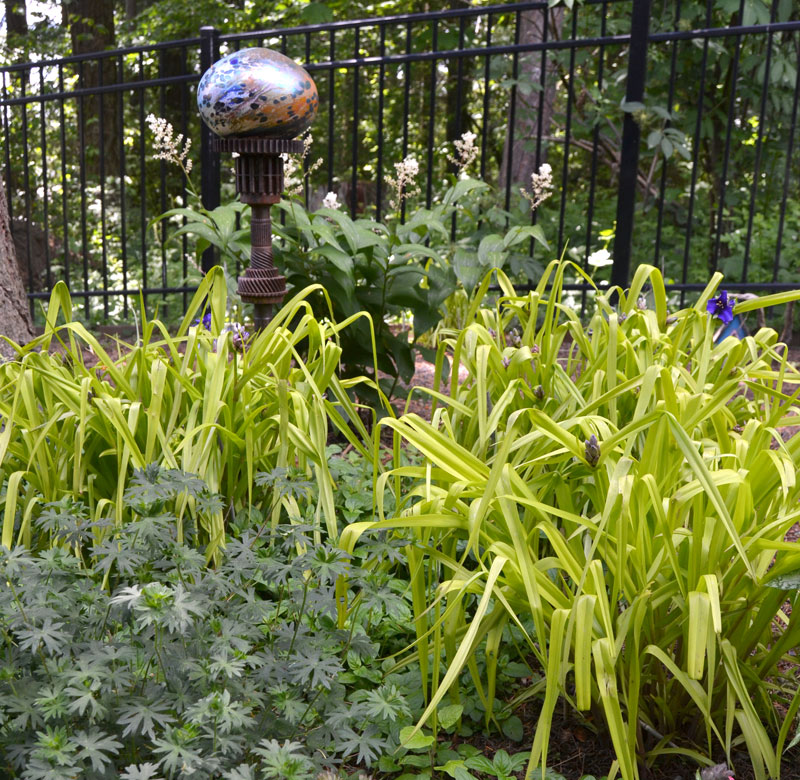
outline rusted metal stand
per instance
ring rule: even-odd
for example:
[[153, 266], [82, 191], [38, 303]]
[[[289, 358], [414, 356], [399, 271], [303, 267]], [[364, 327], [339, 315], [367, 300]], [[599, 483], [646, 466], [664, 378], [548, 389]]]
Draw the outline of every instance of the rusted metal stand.
[[303, 152], [303, 141], [256, 137], [214, 137], [212, 147], [214, 151], [236, 153], [235, 164], [236, 189], [241, 202], [251, 205], [251, 247], [250, 266], [238, 280], [238, 293], [243, 301], [254, 305], [254, 325], [256, 330], [262, 330], [272, 317], [273, 307], [282, 303], [286, 293], [286, 280], [275, 268], [273, 260], [270, 208], [279, 201], [284, 188], [284, 170], [283, 153], [296, 154]]

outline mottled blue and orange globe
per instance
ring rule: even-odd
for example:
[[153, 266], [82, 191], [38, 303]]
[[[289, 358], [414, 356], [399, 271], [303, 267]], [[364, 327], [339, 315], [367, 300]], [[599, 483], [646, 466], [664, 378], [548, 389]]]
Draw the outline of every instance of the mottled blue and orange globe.
[[308, 73], [291, 59], [270, 49], [255, 47], [235, 52], [218, 61], [205, 72], [198, 87], [197, 98], [199, 111], [204, 121], [213, 132], [221, 136], [263, 136], [290, 139], [299, 135], [311, 125], [317, 113], [319, 101], [316, 85]]

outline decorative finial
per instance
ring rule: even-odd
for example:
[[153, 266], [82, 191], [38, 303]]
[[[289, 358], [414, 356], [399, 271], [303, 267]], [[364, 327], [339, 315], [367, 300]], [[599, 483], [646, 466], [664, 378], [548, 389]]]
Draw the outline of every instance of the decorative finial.
[[255, 328], [262, 329], [270, 319], [272, 306], [281, 304], [286, 292], [286, 279], [275, 270], [272, 254], [270, 206], [279, 201], [284, 188], [283, 153], [295, 154], [303, 152], [303, 142], [294, 139], [310, 127], [318, 110], [318, 93], [313, 80], [306, 71], [283, 54], [264, 48], [251, 48], [232, 53], [211, 66], [201, 78], [197, 95], [198, 107], [203, 121], [217, 136], [212, 147], [215, 151], [235, 153], [236, 187], [241, 201], [251, 206], [251, 265], [238, 280], [238, 292], [243, 301], [254, 304]]

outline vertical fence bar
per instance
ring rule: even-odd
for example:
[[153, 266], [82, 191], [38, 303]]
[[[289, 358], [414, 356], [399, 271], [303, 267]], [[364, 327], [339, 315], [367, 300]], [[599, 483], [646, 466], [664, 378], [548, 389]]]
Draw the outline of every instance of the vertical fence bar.
[[[42, 210], [44, 237], [44, 246], [46, 266], [46, 285], [49, 290], [52, 286], [52, 275], [50, 247], [49, 204], [50, 200], [49, 187], [49, 179], [47, 151], [46, 115], [45, 100], [40, 101], [40, 139], [42, 166], [42, 185], [43, 189]], [[45, 91], [44, 69], [39, 67], [39, 92], [42, 97]]]
[[[509, 117], [507, 127], [507, 142], [508, 156], [506, 162], [504, 207], [507, 212], [510, 208], [511, 190], [512, 184], [511, 180], [513, 167], [514, 143], [514, 129], [516, 118], [517, 81], [519, 70], [519, 55], [516, 49], [513, 54], [512, 75], [512, 86], [510, 92], [510, 99]], [[520, 38], [521, 14], [518, 10], [515, 14], [515, 23], [514, 42], [515, 46], [519, 46]], [[547, 24], [547, 16], [544, 23]]]
[[[146, 134], [145, 127], [145, 108], [146, 92], [144, 86], [138, 88], [139, 94], [139, 122], [140, 142], [139, 146], [140, 204], [140, 229], [142, 276], [142, 289], [146, 290], [148, 286], [147, 228], [147, 204], [145, 138]], [[145, 82], [144, 57], [140, 51], [138, 60], [139, 81]], [[147, 294], [142, 292], [142, 300], [146, 312], [147, 306]]]
[[[66, 142], [65, 99], [61, 96], [58, 101], [59, 108], [60, 144], [61, 163], [60, 167], [61, 179], [61, 203], [63, 236], [64, 278], [66, 285], [70, 289], [70, 250], [69, 231], [68, 184], [66, 158]], [[58, 65], [58, 86], [59, 92], [64, 93], [63, 64]]]
[[[615, 237], [614, 242], [614, 262], [611, 273], [611, 284], [625, 288], [629, 280], [635, 205], [640, 137], [640, 128], [630, 111], [625, 111], [623, 125]], [[641, 102], [644, 95], [651, 0], [633, 0], [626, 92], [626, 103]]]
[[376, 179], [376, 204], [375, 219], [380, 222], [382, 217], [383, 179], [383, 158], [384, 144], [383, 140], [384, 126], [385, 59], [386, 53], [386, 25], [380, 24], [380, 58], [378, 90], [378, 99], [377, 150]]
[[[737, 87], [741, 45], [741, 35], [736, 35], [735, 48], [732, 70], [725, 142], [723, 157], [723, 166], [717, 214], [717, 226], [712, 263], [713, 272], [717, 270], [719, 258], [721, 238], [723, 230], [724, 210], [727, 188], [728, 170], [730, 155], [732, 129], [734, 124], [734, 114], [736, 102]], [[743, 17], [745, 0], [740, 0], [737, 23], [741, 24]]]
[[[764, 137], [764, 127], [766, 120], [766, 107], [771, 68], [773, 34], [771, 29], [767, 36], [767, 48], [760, 104], [752, 186], [751, 190], [742, 274], [742, 282], [746, 283], [748, 279], [748, 274], [755, 208], [758, 192], [759, 178], [761, 171], [761, 160]], [[770, 22], [774, 23], [776, 17], [777, 5], [778, 0], [772, 0]]]
[[[667, 164], [667, 159], [663, 158], [659, 188], [659, 195], [657, 221], [653, 263], [663, 271], [663, 264], [659, 263], [660, 250], [663, 221], [666, 186]], [[672, 42], [670, 77], [668, 91], [667, 110], [671, 113], [673, 109], [675, 80], [677, 64], [677, 54], [678, 40]], [[681, 2], [678, 0], [675, 13], [674, 28], [678, 30], [681, 14]]]
[[[167, 228], [166, 220], [162, 220], [159, 224], [160, 238], [160, 285], [162, 289], [167, 287], [167, 260], [166, 256]], [[164, 214], [167, 210], [167, 168], [165, 160], [161, 159], [159, 163], [159, 182], [160, 212]], [[159, 116], [166, 117], [167, 113], [166, 104], [166, 89], [163, 83], [158, 89], [159, 97]], [[163, 79], [165, 74], [165, 50], [163, 49], [159, 52], [157, 72], [159, 79]], [[167, 296], [166, 292], [161, 292], [161, 298], [164, 309], [159, 311], [160, 316], [165, 316], [168, 309]]]
[[[402, 160], [406, 158], [408, 153], [409, 133], [410, 78], [412, 64], [410, 60], [406, 60], [404, 64], [404, 100], [402, 150]], [[406, 39], [405, 54], [410, 54], [412, 50], [412, 24], [409, 20], [406, 27]], [[405, 222], [406, 205], [405, 200], [401, 199], [399, 204], [400, 208], [400, 218], [401, 222]]]
[[105, 160], [105, 124], [104, 120], [106, 95], [101, 91], [104, 84], [104, 60], [98, 58], [97, 62], [98, 76], [98, 83], [101, 90], [97, 98], [99, 141], [98, 145], [99, 159], [101, 234], [101, 254], [103, 289], [103, 317], [106, 322], [109, 317], [109, 287], [106, 218]]
[[[703, 45], [700, 80], [698, 92], [697, 111], [693, 144], [691, 179], [685, 240], [681, 279], [681, 284], [686, 284], [688, 280], [688, 268], [693, 228], [693, 221], [700, 147], [700, 136], [702, 128], [709, 43], [709, 37], [705, 37]], [[712, 7], [712, 0], [707, 0], [706, 27], [710, 26]], [[685, 304], [685, 290], [681, 289], [681, 307]]]
[[[328, 69], [328, 151], [327, 159], [328, 171], [328, 191], [333, 191], [334, 186], [335, 152], [334, 136], [335, 130], [335, 117], [334, 108], [335, 86], [335, 70], [331, 65]], [[329, 60], [332, 64], [335, 60], [335, 29], [330, 29], [329, 52]]]
[[[567, 102], [565, 126], [560, 207], [557, 252], [562, 252], [564, 245], [564, 229], [569, 171], [569, 161], [572, 125], [572, 112], [575, 99], [575, 95], [573, 86], [575, 69], [576, 46], [570, 48], [569, 71], [569, 80], [567, 90]], [[572, 23], [571, 36], [573, 41], [577, 39], [578, 4], [572, 8]], [[540, 111], [538, 115], [542, 116], [542, 102], [546, 99], [544, 89], [540, 94]]]
[[[353, 72], [353, 124], [351, 158], [351, 177], [350, 210], [351, 217], [355, 217], [358, 197], [358, 164], [359, 114], [359, 80], [360, 70], [359, 65], [355, 64]], [[360, 58], [360, 34], [361, 28], [357, 26], [354, 31], [354, 58], [357, 63]]]
[[[446, 139], [449, 141], [462, 138], [462, 133], [467, 132], [462, 129], [463, 93], [464, 67], [464, 57], [459, 57], [457, 61], [456, 74], [457, 81], [456, 106], [455, 139]], [[465, 40], [465, 17], [461, 17], [459, 21], [459, 30], [458, 49], [463, 51]], [[457, 217], [454, 209], [451, 219], [451, 241], [455, 241], [457, 233]], [[454, 157], [456, 156], [455, 147], [451, 146]]]
[[[491, 55], [487, 54], [484, 57], [484, 68], [483, 87], [481, 148], [480, 159], [480, 180], [485, 182], [486, 176], [487, 148], [488, 140], [488, 135], [490, 131], [489, 118], [490, 76]], [[492, 14], [490, 13], [487, 18], [486, 41], [486, 48], [490, 48], [492, 41]]]
[[[585, 246], [583, 265], [584, 270], [588, 270], [588, 258], [591, 251], [592, 234], [597, 176], [597, 167], [599, 148], [599, 125], [594, 126], [592, 136], [592, 151], [587, 216]], [[598, 57], [597, 82], [598, 93], [602, 96], [604, 85], [604, 66], [605, 46], [600, 46]], [[601, 37], [605, 37], [607, 28], [608, 2], [604, 0], [602, 7]], [[587, 296], [587, 290], [583, 289], [581, 295], [581, 318], [585, 315]]]
[[[181, 94], [181, 120], [182, 132], [185, 138], [189, 138], [189, 85], [184, 81], [180, 86]], [[182, 271], [181, 284], [182, 288], [187, 285], [188, 265], [188, 236], [184, 234], [181, 238], [181, 267]], [[187, 49], [184, 45], [181, 49], [181, 75], [188, 75], [188, 64]], [[186, 206], [188, 198], [188, 184], [186, 175], [181, 177], [182, 204]], [[182, 311], [185, 312], [188, 304], [188, 296], [185, 290], [182, 294]], [[239, 218], [241, 214], [237, 213], [237, 229], [240, 228]], [[185, 216], [182, 221], [183, 226], [188, 222]]]
[[[89, 295], [88, 266], [88, 237], [86, 192], [87, 178], [85, 152], [86, 148], [85, 117], [85, 102], [82, 93], [78, 97], [79, 143], [80, 157], [79, 163], [80, 177], [81, 240], [83, 279], [84, 300], [85, 312], [88, 320], [91, 315], [91, 299]], [[83, 60], [78, 63], [78, 82], [79, 88], [84, 89], [84, 77]]]
[[773, 269], [772, 281], [777, 283], [782, 248], [785, 219], [788, 198], [794, 148], [794, 139], [797, 127], [798, 105], [798, 99], [800, 95], [800, 47], [798, 47], [797, 67], [789, 133], [786, 162], [785, 166], [783, 188], [778, 230], [776, 241], [776, 250]]
[[[205, 124], [201, 122], [201, 140], [200, 155], [201, 177], [201, 198], [204, 207], [210, 210], [220, 206], [220, 163], [219, 154], [215, 153], [211, 148], [213, 133]], [[213, 27], [205, 26], [200, 29], [201, 44], [200, 49], [200, 59], [201, 71], [205, 72], [218, 58], [219, 46], [219, 32]], [[217, 261], [213, 248], [207, 248], [202, 255], [202, 270], [207, 273]]]
[[[308, 173], [311, 157], [310, 155], [303, 158], [302, 164], [303, 168], [303, 195], [305, 208], [309, 210], [310, 198], [310, 183]], [[311, 49], [311, 34], [306, 32], [304, 38], [304, 67], [307, 68], [310, 63]], [[241, 215], [237, 214], [237, 229], [239, 226], [238, 221]]]
[[[7, 81], [11, 82], [10, 74], [6, 72], [2, 73], [3, 117], [3, 125], [5, 156], [4, 166], [5, 168], [5, 191], [9, 216], [9, 220], [13, 220], [13, 200], [12, 196], [13, 184], [12, 171], [10, 155], [9, 109], [6, 101], [9, 97], [9, 90], [7, 86]], [[59, 89], [63, 92], [63, 87]]]
[[[33, 265], [33, 259], [31, 233], [32, 221], [31, 216], [30, 167], [29, 160], [28, 117], [26, 96], [26, 84], [32, 69], [20, 72], [21, 91], [20, 95], [23, 100], [21, 104], [22, 137], [23, 151], [23, 178], [24, 210], [26, 225], [26, 242], [27, 258], [28, 292], [34, 292]], [[32, 319], [34, 315], [33, 300], [30, 299], [30, 311]]]
[[[121, 88], [117, 93], [117, 118], [119, 131], [118, 146], [119, 161], [120, 213], [121, 260], [122, 268], [123, 312], [127, 319], [129, 306], [128, 286], [127, 241], [126, 185], [125, 181], [126, 169], [124, 135], [124, 92]], [[124, 62], [121, 54], [117, 60], [117, 84], [124, 84]]]
[[[543, 125], [546, 96], [548, 42], [550, 23], [549, 7], [544, 7], [542, 11], [542, 41], [544, 45], [541, 51], [540, 67], [539, 92], [537, 112], [537, 124], [536, 143], [534, 167], [537, 173], [542, 163], [542, 139], [544, 132], [544, 125]], [[536, 249], [536, 243], [532, 236], [529, 243], [529, 254], [533, 259]], [[537, 225], [539, 210], [534, 209], [531, 216], [531, 225]], [[571, 51], [571, 57], [574, 57], [574, 47]], [[535, 56], [532, 52], [530, 56]]]
[[[437, 73], [438, 60], [435, 56], [431, 59], [430, 80], [428, 128], [427, 136], [426, 189], [426, 208], [430, 209], [432, 201], [432, 190], [435, 140], [435, 116]], [[436, 53], [438, 49], [438, 20], [434, 19], [432, 26], [432, 52]]]

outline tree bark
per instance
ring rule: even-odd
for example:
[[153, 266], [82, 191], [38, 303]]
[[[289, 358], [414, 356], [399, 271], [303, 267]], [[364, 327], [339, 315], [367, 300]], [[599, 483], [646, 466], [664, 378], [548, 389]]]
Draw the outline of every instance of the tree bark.
[[8, 36], [25, 36], [28, 32], [26, 8], [26, 4], [25, 0], [4, 0], [5, 13], [6, 19], [6, 29]]
[[[102, 129], [103, 171], [105, 175], [117, 174], [119, 163], [119, 124], [115, 93], [107, 93], [101, 96], [91, 95], [83, 98], [82, 106], [79, 101], [79, 124], [84, 129], [84, 147], [82, 151], [89, 172], [97, 176], [101, 169], [99, 153]], [[114, 3], [109, 0], [62, 0], [62, 20], [69, 28], [73, 55], [95, 53], [114, 46], [115, 40], [114, 15]], [[80, 87], [89, 89], [97, 86], [115, 84], [117, 77], [114, 57], [100, 60], [89, 59], [82, 62]]]
[[[520, 54], [518, 64], [518, 83], [514, 100], [514, 111], [513, 144], [509, 144], [510, 138], [508, 132], [505, 141], [499, 180], [500, 190], [505, 189], [509, 170], [509, 154], [511, 154], [510, 178], [511, 184], [529, 184], [531, 174], [536, 170], [536, 144], [540, 126], [542, 137], [550, 135], [556, 91], [554, 51], [548, 50], [546, 55], [544, 90], [539, 89], [542, 82], [542, 51]], [[556, 40], [560, 38], [564, 15], [563, 5], [547, 11], [533, 10], [520, 13], [519, 43], [524, 44], [542, 43], [545, 39], [545, 19], [548, 14], [547, 40]], [[539, 165], [547, 159], [544, 152], [538, 161]]]
[[[22, 345], [34, 337], [27, 297], [19, 271], [10, 226], [7, 201], [3, 181], [0, 177], [0, 333]], [[4, 341], [0, 339], [0, 354], [10, 358], [15, 354], [12, 348]]]
[[[466, 132], [472, 130], [469, 106], [469, 100], [472, 88], [475, 68], [477, 62], [477, 58], [460, 58], [448, 61], [447, 92], [447, 139], [449, 143], [449, 153], [453, 153], [452, 142], [458, 139]], [[464, 7], [462, 0], [450, 0], [449, 8], [456, 10]]]

